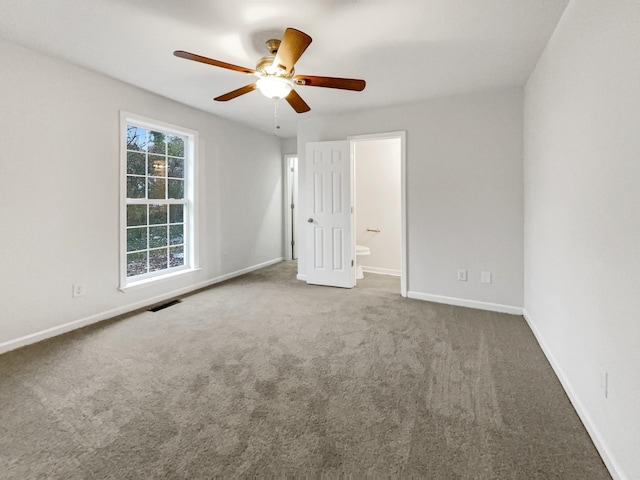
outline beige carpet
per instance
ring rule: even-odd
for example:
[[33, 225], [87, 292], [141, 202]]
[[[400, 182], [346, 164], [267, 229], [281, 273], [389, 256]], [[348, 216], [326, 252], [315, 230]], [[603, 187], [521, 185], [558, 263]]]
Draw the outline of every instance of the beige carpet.
[[0, 479], [116, 479], [296, 476], [359, 478], [365, 475], [438, 479], [601, 479], [610, 478], [589, 438], [523, 318], [400, 298], [398, 278], [370, 274], [353, 290], [310, 286], [295, 280], [295, 264], [284, 262], [183, 298], [183, 302], [155, 313], [144, 312], [87, 328], [0, 356]]

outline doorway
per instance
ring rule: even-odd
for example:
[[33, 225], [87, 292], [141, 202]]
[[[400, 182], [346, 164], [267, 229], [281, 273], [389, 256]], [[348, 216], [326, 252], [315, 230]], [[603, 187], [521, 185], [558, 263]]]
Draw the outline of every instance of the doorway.
[[296, 238], [296, 222], [298, 199], [298, 155], [284, 155], [284, 161], [285, 195], [284, 209], [285, 247], [285, 253], [284, 258], [287, 260], [296, 260], [298, 257]]
[[[406, 203], [406, 132], [398, 131], [349, 137], [351, 155], [355, 168], [353, 183], [356, 196], [354, 203], [354, 242], [370, 248], [373, 257], [376, 248], [381, 255], [372, 262], [371, 266], [362, 269], [366, 272], [399, 275], [401, 282], [401, 295], [407, 297], [408, 285]], [[363, 178], [357, 173], [370, 166], [377, 170], [368, 181], [370, 185], [361, 190], [361, 195], [371, 195], [373, 207], [387, 209], [385, 213], [376, 217], [376, 213], [371, 213], [372, 208], [363, 209], [363, 204], [367, 199], [360, 198], [360, 219], [365, 221], [358, 221], [358, 181]], [[383, 202], [386, 194], [394, 196], [389, 202]], [[377, 223], [377, 219], [386, 222], [386, 228]], [[371, 189], [376, 186], [381, 190], [367, 192], [366, 188]], [[384, 170], [385, 179], [383, 176], [380, 170]]]
[[304, 171], [301, 187], [303, 191], [304, 204], [296, 219], [296, 225], [300, 228], [303, 242], [297, 278], [311, 284], [351, 288], [356, 284], [355, 252], [355, 216], [353, 207], [354, 157], [357, 143], [370, 140], [399, 139], [400, 159], [400, 230], [401, 246], [400, 273], [401, 295], [406, 297], [409, 288], [407, 253], [408, 249], [406, 192], [407, 187], [406, 160], [406, 131], [398, 131], [374, 134], [353, 136], [344, 141], [307, 142], [305, 146], [305, 160], [303, 165], [299, 165]]
[[402, 194], [401, 181], [401, 140], [398, 136], [391, 138], [370, 138], [353, 140], [354, 231], [356, 262], [356, 282], [363, 277], [363, 272], [396, 276], [400, 278], [402, 271], [402, 229], [401, 218], [402, 214], [401, 201]]

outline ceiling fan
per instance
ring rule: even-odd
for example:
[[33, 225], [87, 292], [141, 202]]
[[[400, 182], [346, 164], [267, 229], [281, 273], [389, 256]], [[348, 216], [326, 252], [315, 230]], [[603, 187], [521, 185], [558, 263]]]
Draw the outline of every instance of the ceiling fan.
[[269, 98], [277, 99], [284, 98], [298, 114], [306, 112], [311, 109], [295, 90], [293, 86], [312, 86], [357, 91], [362, 91], [367, 83], [363, 80], [343, 78], [301, 75], [295, 75], [294, 65], [312, 41], [310, 36], [293, 28], [286, 28], [282, 40], [272, 39], [267, 41], [266, 45], [270, 54], [258, 60], [255, 70], [212, 59], [195, 54], [180, 50], [174, 51], [174, 55], [178, 57], [240, 72], [258, 77], [258, 81], [214, 98], [215, 101], [227, 101], [258, 89]]

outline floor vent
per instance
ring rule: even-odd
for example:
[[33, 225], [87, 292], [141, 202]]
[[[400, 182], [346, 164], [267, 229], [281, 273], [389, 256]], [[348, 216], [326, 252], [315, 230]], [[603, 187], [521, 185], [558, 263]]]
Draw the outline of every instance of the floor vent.
[[182, 302], [179, 300], [173, 300], [171, 301], [157, 305], [149, 309], [147, 310], [151, 312], [156, 312], [180, 303]]

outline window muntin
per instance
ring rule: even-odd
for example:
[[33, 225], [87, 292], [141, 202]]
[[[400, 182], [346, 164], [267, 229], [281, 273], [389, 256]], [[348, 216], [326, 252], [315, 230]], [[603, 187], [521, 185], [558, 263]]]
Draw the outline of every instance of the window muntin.
[[193, 246], [190, 242], [193, 228], [192, 179], [195, 132], [182, 132], [126, 118], [125, 123], [124, 157], [125, 180], [123, 242], [124, 246], [122, 283], [125, 287], [130, 283], [193, 267]]

